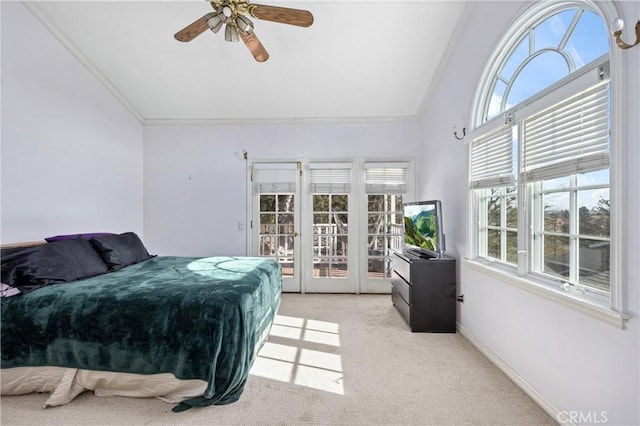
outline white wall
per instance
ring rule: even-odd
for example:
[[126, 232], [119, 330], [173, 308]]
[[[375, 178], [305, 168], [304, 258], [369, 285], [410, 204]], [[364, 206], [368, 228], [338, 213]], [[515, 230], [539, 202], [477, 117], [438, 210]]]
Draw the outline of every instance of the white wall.
[[144, 223], [145, 243], [151, 252], [166, 255], [184, 255], [201, 256], [246, 254], [246, 225], [244, 231], [238, 230], [238, 222], [246, 223], [247, 162], [243, 159], [242, 151], [246, 150], [251, 160], [334, 160], [359, 158], [415, 158], [419, 139], [419, 125], [414, 122], [409, 123], [298, 124], [159, 125], [145, 127], [144, 190]]
[[[426, 106], [422, 122], [424, 144], [419, 163], [430, 164], [419, 177], [420, 196], [428, 198], [441, 198], [444, 204], [448, 251], [459, 259], [459, 291], [465, 295], [465, 304], [459, 304], [458, 318], [461, 327], [482, 347], [494, 355], [496, 360], [539, 396], [546, 409], [577, 413], [596, 422], [618, 425], [640, 425], [640, 328], [638, 322], [640, 307], [639, 277], [640, 273], [640, 143], [640, 86], [638, 76], [640, 68], [640, 46], [624, 52], [628, 79], [628, 105], [626, 188], [625, 198], [621, 203], [624, 211], [627, 246], [623, 255], [629, 311], [632, 317], [624, 331], [513, 286], [465, 265], [463, 259], [466, 252], [465, 242], [467, 187], [467, 146], [452, 137], [453, 126], [468, 126], [474, 93], [482, 72], [493, 50], [514, 19], [532, 4], [527, 2], [484, 2], [475, 2], [454, 46], [450, 57]], [[640, 2], [617, 2], [621, 15], [631, 29], [640, 15]], [[634, 37], [629, 30], [624, 39], [633, 41]]]
[[104, 231], [121, 232], [129, 230], [142, 233], [142, 126], [57, 39], [52, 36], [21, 2], [2, 1], [2, 91], [1, 202], [1, 243], [38, 240], [52, 234]]

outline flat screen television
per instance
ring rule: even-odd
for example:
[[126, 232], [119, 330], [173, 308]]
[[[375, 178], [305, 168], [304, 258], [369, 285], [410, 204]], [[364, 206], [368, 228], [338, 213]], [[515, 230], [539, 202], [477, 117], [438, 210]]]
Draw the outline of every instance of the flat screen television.
[[440, 200], [434, 200], [430, 201], [424, 201], [404, 203], [403, 207], [404, 225], [404, 247], [405, 251], [423, 257], [443, 257], [445, 250], [445, 239], [442, 222], [442, 209]]

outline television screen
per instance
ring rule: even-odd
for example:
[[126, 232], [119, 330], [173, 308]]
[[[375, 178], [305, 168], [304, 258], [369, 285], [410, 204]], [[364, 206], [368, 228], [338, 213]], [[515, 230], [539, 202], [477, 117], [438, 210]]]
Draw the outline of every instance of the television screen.
[[406, 203], [404, 205], [404, 236], [405, 248], [411, 251], [429, 255], [442, 256], [445, 250], [445, 244], [442, 223], [441, 203], [438, 199], [433, 201], [425, 201]]

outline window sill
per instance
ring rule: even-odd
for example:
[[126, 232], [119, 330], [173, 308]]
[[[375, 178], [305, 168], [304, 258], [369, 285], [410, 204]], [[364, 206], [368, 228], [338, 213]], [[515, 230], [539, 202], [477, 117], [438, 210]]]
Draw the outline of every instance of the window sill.
[[474, 260], [464, 259], [463, 263], [472, 269], [492, 276], [506, 283], [522, 289], [556, 303], [574, 310], [611, 325], [624, 329], [629, 315], [615, 311], [608, 307], [603, 306], [575, 295], [534, 281], [523, 277], [518, 276], [511, 272], [493, 267], [484, 262]]

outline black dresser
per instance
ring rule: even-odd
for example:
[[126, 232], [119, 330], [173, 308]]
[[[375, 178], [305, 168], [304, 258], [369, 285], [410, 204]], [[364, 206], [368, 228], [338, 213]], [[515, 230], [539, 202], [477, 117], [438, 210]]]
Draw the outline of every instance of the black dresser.
[[392, 281], [392, 301], [394, 305], [406, 321], [413, 332], [433, 332], [456, 333], [456, 272], [455, 259], [446, 256], [439, 258], [426, 258], [406, 252], [404, 253], [395, 253], [392, 259], [393, 276]]

